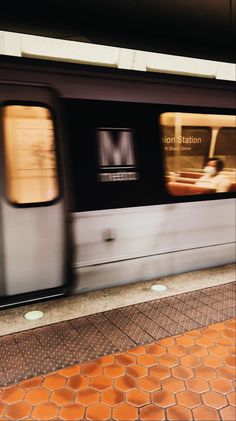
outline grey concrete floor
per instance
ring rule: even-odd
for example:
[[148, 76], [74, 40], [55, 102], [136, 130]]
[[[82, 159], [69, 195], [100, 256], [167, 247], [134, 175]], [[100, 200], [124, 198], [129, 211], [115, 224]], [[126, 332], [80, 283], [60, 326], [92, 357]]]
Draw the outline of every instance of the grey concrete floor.
[[[171, 296], [191, 291], [235, 281], [235, 265], [232, 264], [224, 266], [165, 277], [154, 280], [132, 284], [90, 292], [44, 302], [32, 304], [0, 311], [0, 336], [9, 334], [55, 323], [105, 311], [123, 307], [164, 297]], [[45, 314], [41, 319], [33, 321], [29, 321], [24, 318], [24, 314], [32, 310], [40, 310]], [[156, 283], [167, 286], [167, 290], [162, 292], [154, 292], [149, 288]]]

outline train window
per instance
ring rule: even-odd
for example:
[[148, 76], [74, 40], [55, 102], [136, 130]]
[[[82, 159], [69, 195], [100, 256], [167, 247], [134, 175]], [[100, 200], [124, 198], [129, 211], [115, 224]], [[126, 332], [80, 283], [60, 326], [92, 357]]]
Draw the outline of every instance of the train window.
[[188, 113], [166, 112], [160, 115], [161, 140], [164, 153], [165, 179], [167, 190], [170, 194], [175, 196], [216, 193], [219, 192], [230, 192], [235, 190], [236, 153], [235, 152], [235, 116], [229, 115], [198, 114]]
[[12, 203], [19, 204], [24, 204], [49, 202], [57, 198], [59, 190], [56, 165], [55, 142], [55, 137], [52, 117], [50, 112], [46, 107], [38, 106], [8, 105], [3, 107], [4, 150], [5, 148], [6, 171], [7, 197]]
[[221, 128], [218, 133], [216, 140], [215, 151], [214, 153], [222, 159], [224, 160], [225, 164], [225, 170], [229, 170], [234, 172], [236, 167], [236, 128], [226, 127], [225, 128]]
[[138, 174], [136, 170], [136, 163], [134, 151], [134, 145], [133, 132], [131, 129], [123, 128], [98, 128], [96, 131], [98, 154], [99, 169], [98, 180], [102, 182], [108, 182], [131, 181], [138, 179]]

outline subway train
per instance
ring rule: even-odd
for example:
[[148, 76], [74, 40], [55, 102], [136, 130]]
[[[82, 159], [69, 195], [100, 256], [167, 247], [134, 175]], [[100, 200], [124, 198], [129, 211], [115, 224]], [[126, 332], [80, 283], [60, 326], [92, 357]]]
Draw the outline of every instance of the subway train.
[[[232, 263], [235, 258], [235, 189], [236, 160], [235, 87], [233, 82], [187, 76], [140, 72], [71, 63], [62, 63], [36, 59], [1, 56], [0, 67], [0, 250], [0, 308], [65, 295], [158, 278], [169, 275]], [[221, 191], [198, 183], [209, 159], [216, 156], [223, 162], [220, 176], [227, 180], [227, 190]]]

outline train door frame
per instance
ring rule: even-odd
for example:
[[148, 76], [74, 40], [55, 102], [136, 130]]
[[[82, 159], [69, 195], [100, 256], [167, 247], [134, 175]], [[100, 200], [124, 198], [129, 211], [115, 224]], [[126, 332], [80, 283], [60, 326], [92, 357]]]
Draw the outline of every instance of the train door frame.
[[[0, 224], [1, 244], [2, 255], [0, 255], [0, 259], [2, 259], [1, 270], [2, 284], [0, 300], [0, 308], [16, 303], [19, 304], [37, 299], [54, 296], [63, 295], [68, 291], [69, 280], [67, 243], [68, 241], [68, 219], [66, 213], [64, 167], [62, 153], [61, 126], [59, 116], [59, 103], [56, 92], [49, 86], [38, 84], [8, 82], [2, 81], [1, 86], [0, 106], [1, 124], [1, 136], [3, 139], [1, 146], [1, 178], [2, 180], [0, 188], [1, 194], [0, 214], [1, 218]], [[53, 123], [57, 166], [57, 177], [59, 189], [57, 198], [48, 202], [38, 203], [17, 204], [11, 203], [8, 199], [6, 191], [6, 168], [4, 160], [3, 115], [3, 107], [9, 105], [27, 105], [31, 106], [36, 105], [46, 108], [51, 114]], [[17, 278], [16, 269], [10, 267], [9, 263], [11, 256], [9, 258], [9, 250], [14, 252], [12, 256], [16, 255], [14, 240], [10, 237], [10, 232], [4, 225], [7, 220], [11, 222], [18, 219], [18, 214], [25, 215], [23, 219], [27, 219], [29, 215], [35, 214], [34, 224], [37, 225], [38, 220], [40, 227], [44, 226], [44, 221], [40, 223], [40, 219], [46, 215], [45, 226], [49, 229], [49, 233], [44, 228], [44, 245], [51, 244], [51, 249], [44, 252], [44, 260], [37, 251], [41, 235], [37, 236], [37, 232], [41, 234], [38, 227], [34, 227], [34, 234], [33, 245], [36, 245], [36, 258], [28, 265], [32, 264], [32, 269], [26, 269], [28, 261], [24, 262], [22, 266], [18, 268], [20, 271], [25, 268], [26, 279], [28, 275], [28, 281], [20, 287], [14, 285], [15, 281], [11, 284], [10, 276]], [[30, 246], [25, 246], [26, 240], [24, 243], [25, 251], [22, 252], [22, 256], [30, 255]], [[36, 283], [33, 278], [32, 283], [28, 285], [30, 276], [35, 273]], [[55, 239], [50, 239], [53, 235], [50, 227], [54, 225]], [[44, 272], [44, 281], [40, 282], [41, 276]], [[40, 271], [40, 265], [43, 263], [44, 270]], [[7, 269], [6, 256], [8, 252], [8, 267]], [[57, 219], [57, 229], [55, 229], [56, 223], [52, 221]], [[21, 282], [25, 275], [21, 274]], [[45, 247], [40, 244], [41, 250]], [[13, 237], [16, 238], [16, 232]]]

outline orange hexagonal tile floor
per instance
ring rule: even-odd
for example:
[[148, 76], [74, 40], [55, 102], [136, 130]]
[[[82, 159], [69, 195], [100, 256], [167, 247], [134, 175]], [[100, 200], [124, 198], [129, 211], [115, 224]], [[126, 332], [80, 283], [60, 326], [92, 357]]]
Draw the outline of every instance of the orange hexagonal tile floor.
[[0, 389], [0, 420], [102, 420], [126, 421], [130, 420], [181, 421], [228, 421], [236, 419], [235, 377], [235, 361], [236, 357], [235, 338], [236, 319], [231, 319], [226, 321], [214, 324], [209, 327], [162, 339], [155, 343], [141, 346], [111, 355], [105, 356], [93, 361], [62, 369], [19, 382], [18, 384]]

